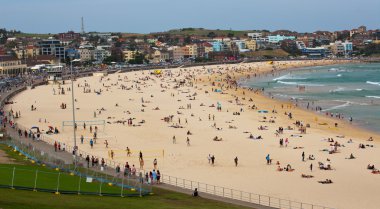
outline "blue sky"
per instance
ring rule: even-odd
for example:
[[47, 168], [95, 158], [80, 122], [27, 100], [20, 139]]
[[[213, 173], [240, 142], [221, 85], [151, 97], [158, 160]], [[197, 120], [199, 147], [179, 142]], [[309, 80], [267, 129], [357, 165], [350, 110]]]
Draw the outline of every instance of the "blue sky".
[[370, 29], [380, 28], [380, 0], [254, 0], [194, 0], [188, 1], [178, 0], [56, 0], [0, 0], [0, 28], [17, 29], [24, 32], [43, 33], [53, 33], [64, 32], [69, 30], [80, 31], [80, 20], [83, 15], [85, 22], [85, 31], [94, 31], [133, 32], [145, 33], [163, 31], [176, 28], [191, 27], [200, 27], [214, 29], [231, 29], [235, 30], [256, 29], [266, 29], [271, 30], [284, 29], [295, 30], [301, 32], [312, 32], [318, 30], [338, 30], [355, 28], [361, 25], [365, 25]]

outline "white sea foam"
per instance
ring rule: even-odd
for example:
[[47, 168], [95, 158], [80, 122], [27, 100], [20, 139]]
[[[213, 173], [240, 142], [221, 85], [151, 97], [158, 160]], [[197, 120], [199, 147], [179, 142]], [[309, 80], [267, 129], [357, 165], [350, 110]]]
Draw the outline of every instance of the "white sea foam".
[[329, 91], [330, 93], [333, 92], [338, 92], [345, 91], [345, 88], [341, 87], [336, 88], [338, 89], [334, 89]]
[[338, 74], [337, 77], [341, 77], [342, 75], [343, 74]]
[[333, 110], [340, 109], [350, 106], [352, 103], [349, 101], [345, 101], [345, 103], [340, 105], [334, 106], [330, 108], [323, 110], [323, 112], [325, 112]]
[[371, 98], [380, 99], [380, 96], [366, 96], [367, 98]]
[[357, 91], [363, 91], [365, 89], [354, 89]]
[[281, 76], [277, 78], [274, 78], [273, 81], [278, 81], [290, 79], [293, 80], [304, 80], [308, 78], [301, 77], [297, 77], [290, 75], [292, 74], [287, 74], [282, 76]]
[[325, 85], [319, 84], [313, 84], [305, 83], [291, 82], [281, 81], [277, 81], [277, 83], [279, 83], [287, 85], [292, 85], [303, 86], [318, 87], [324, 86]]
[[369, 84], [376, 85], [380, 86], [380, 82], [376, 82], [368, 81], [365, 83]]

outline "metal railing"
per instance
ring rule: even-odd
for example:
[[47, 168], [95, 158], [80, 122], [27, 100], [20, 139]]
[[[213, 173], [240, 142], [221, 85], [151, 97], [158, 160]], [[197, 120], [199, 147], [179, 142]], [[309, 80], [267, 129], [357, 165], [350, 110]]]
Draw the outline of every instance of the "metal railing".
[[222, 187], [185, 179], [171, 176], [167, 175], [162, 175], [161, 178], [162, 183], [178, 187], [185, 189], [194, 190], [196, 187], [199, 193], [205, 193], [221, 197], [260, 205], [265, 206], [276, 208], [287, 209], [331, 209], [333, 208], [313, 204], [283, 199], [267, 195], [258, 194]]

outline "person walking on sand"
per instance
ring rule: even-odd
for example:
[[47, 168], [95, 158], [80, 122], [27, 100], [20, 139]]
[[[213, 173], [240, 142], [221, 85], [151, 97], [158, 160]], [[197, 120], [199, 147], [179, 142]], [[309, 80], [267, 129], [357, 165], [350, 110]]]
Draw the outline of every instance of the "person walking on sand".
[[266, 159], [268, 166], [270, 163], [271, 159], [270, 158], [270, 154], [267, 154]]
[[187, 142], [187, 146], [190, 146], [190, 140], [188, 136], [186, 142]]
[[92, 139], [90, 139], [90, 144], [92, 150], [93, 146], [94, 143]]
[[215, 157], [214, 154], [211, 158], [211, 163], [213, 167], [215, 162]]
[[313, 164], [311, 162], [310, 166], [310, 170], [312, 173], [313, 168]]
[[176, 144], [176, 137], [174, 135], [172, 140], [173, 144]]
[[305, 158], [305, 154], [306, 153], [302, 152], [302, 161], [306, 161], [303, 159]]
[[209, 153], [208, 158], [208, 163], [211, 164], [211, 155]]
[[239, 166], [238, 165], [238, 157], [236, 156], [234, 160], [235, 164], [235, 167]]
[[154, 168], [156, 171], [157, 167], [157, 159], [155, 158], [153, 162]]
[[82, 135], [81, 134], [80, 141], [81, 139], [81, 144], [83, 144], [84, 140], [84, 136]]
[[106, 139], [104, 143], [106, 146], [107, 149], [108, 147], [108, 141]]

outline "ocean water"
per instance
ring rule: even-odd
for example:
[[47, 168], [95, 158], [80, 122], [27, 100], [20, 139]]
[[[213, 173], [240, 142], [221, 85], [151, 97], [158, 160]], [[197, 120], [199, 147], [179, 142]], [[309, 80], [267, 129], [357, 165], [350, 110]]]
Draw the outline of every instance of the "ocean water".
[[349, 120], [350, 116], [353, 118], [353, 122], [363, 127], [380, 133], [380, 63], [375, 63], [371, 64], [356, 64], [327, 66], [311, 67], [286, 71], [273, 75], [266, 75], [258, 78], [244, 79], [239, 82], [241, 86], [256, 88], [264, 88], [266, 94], [278, 99], [294, 102], [303, 107], [315, 110], [317, 106], [322, 108], [321, 114], [325, 114], [326, 112], [343, 115], [345, 120]]

